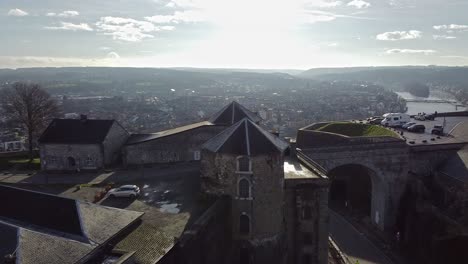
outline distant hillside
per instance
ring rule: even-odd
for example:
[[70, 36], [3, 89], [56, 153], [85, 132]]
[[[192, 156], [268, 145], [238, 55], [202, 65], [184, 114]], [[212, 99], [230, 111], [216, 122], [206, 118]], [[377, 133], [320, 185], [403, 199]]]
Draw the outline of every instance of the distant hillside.
[[409, 83], [419, 83], [439, 85], [468, 85], [468, 67], [463, 67], [413, 66], [403, 66], [399, 67], [368, 67], [346, 68], [334, 68], [310, 69], [296, 76], [303, 78], [322, 80], [355, 81], [375, 83], [392, 87], [402, 87]]
[[251, 71], [211, 69], [173, 68], [135, 68], [113, 67], [64, 67], [62, 68], [23, 68], [14, 70], [10, 69], [0, 69], [0, 86], [19, 81], [29, 81], [39, 83], [53, 94], [84, 94], [117, 95], [164, 91], [168, 92], [172, 89], [177, 91], [192, 90], [202, 91], [233, 83], [282, 88], [302, 86], [304, 81], [286, 73], [263, 73]]
[[186, 71], [199, 72], [213, 73], [238, 72], [242, 72], [263, 73], [273, 73], [284, 74], [297, 75], [305, 71], [301, 70], [293, 69], [250, 69], [230, 68], [232, 69], [224, 68], [201, 68], [181, 67], [177, 67], [175, 68], [168, 68], [171, 69], [182, 70]]

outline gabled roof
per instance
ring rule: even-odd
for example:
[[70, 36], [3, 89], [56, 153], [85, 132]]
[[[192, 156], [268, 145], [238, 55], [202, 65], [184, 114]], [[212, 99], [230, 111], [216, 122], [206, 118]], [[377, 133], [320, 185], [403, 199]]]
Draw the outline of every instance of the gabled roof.
[[276, 136], [265, 130], [247, 118], [245, 118], [225, 130], [204, 144], [203, 148], [212, 152], [219, 153], [227, 153], [241, 155], [253, 155], [269, 153], [278, 151], [282, 152], [287, 149], [288, 144]]
[[154, 133], [142, 134], [134, 134], [130, 135], [129, 139], [127, 140], [126, 145], [129, 145], [136, 144], [153, 140], [178, 134], [184, 132], [196, 129], [201, 127], [212, 126], [214, 124], [208, 121], [202, 121], [204, 122], [200, 122], [183, 126]]
[[52, 230], [78, 236], [84, 236], [81, 226], [76, 201], [71, 199], [30, 191], [0, 185], [0, 201], [9, 201], [11, 202], [0, 203], [0, 219], [6, 218], [19, 223], [38, 226]]
[[247, 118], [251, 120], [255, 123], [262, 121], [260, 117], [243, 106], [234, 100], [233, 102], [223, 108], [212, 117], [209, 121], [217, 125], [231, 125], [243, 119], [243, 118]]
[[85, 120], [77, 119], [54, 119], [49, 125], [39, 139], [40, 143], [74, 144], [95, 144], [102, 143], [106, 137], [115, 121], [116, 120], [105, 120], [83, 119]]
[[0, 203], [0, 253], [3, 255], [16, 253], [17, 263], [32, 263], [45, 264], [74, 263], [89, 256], [101, 245], [106, 243], [141, 217], [143, 213], [101, 206], [72, 199], [0, 185], [0, 200], [9, 202]]

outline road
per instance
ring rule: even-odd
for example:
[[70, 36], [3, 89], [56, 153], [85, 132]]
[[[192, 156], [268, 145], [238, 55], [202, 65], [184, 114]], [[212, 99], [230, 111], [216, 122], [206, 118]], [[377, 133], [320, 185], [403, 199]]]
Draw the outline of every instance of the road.
[[330, 234], [340, 249], [352, 264], [358, 263], [361, 264], [371, 264], [375, 263], [382, 264], [393, 264], [393, 262], [380, 251], [377, 247], [340, 215], [329, 209], [330, 217]]

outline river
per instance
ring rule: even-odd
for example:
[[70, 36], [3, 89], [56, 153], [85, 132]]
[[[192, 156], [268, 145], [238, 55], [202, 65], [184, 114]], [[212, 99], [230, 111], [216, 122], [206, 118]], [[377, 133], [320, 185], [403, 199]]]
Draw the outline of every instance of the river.
[[[433, 113], [436, 111], [440, 113], [444, 112], [465, 111], [467, 110], [466, 106], [462, 107], [460, 106], [456, 107], [455, 104], [447, 103], [442, 103], [420, 102], [407, 102], [407, 113], [411, 115], [424, 112], [425, 113]], [[453, 96], [449, 94], [440, 92], [434, 92], [432, 90], [430, 96], [426, 98], [420, 97], [415, 96], [407, 92], [396, 92], [399, 96], [405, 99], [430, 100], [456, 100]]]

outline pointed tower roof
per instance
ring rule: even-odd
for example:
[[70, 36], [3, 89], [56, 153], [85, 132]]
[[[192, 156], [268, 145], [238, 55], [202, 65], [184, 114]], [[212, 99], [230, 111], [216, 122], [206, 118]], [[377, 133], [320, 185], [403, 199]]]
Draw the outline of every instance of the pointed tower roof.
[[212, 117], [209, 121], [217, 125], [231, 125], [243, 119], [243, 118], [247, 118], [251, 120], [255, 123], [262, 121], [260, 117], [243, 106], [237, 102], [233, 101], [218, 112]]
[[203, 148], [212, 152], [219, 153], [227, 153], [241, 155], [253, 155], [269, 153], [278, 151], [281, 152], [286, 151], [288, 144], [276, 136], [265, 130], [247, 118], [244, 118], [219, 134], [204, 144]]

